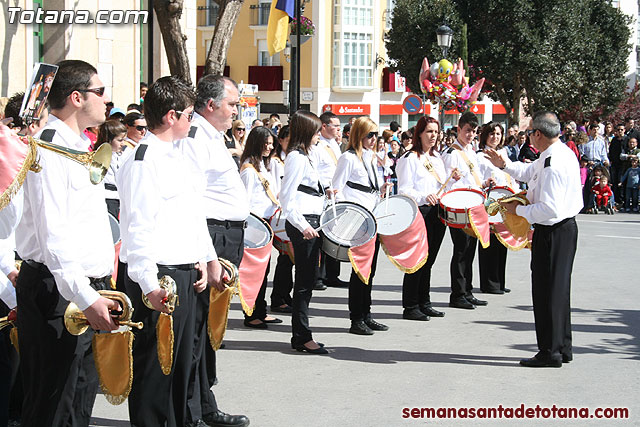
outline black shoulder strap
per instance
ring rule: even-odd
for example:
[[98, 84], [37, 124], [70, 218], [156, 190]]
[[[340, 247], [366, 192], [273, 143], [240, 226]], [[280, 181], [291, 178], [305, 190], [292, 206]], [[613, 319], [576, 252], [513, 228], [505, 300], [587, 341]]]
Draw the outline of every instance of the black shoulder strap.
[[454, 147], [450, 147], [446, 152], [448, 154], [449, 154], [453, 153], [455, 149]]
[[551, 156], [550, 156], [546, 158], [544, 162], [544, 166], [545, 168], [550, 166], [551, 164]]
[[196, 126], [191, 126], [189, 131], [188, 136], [190, 138], [195, 138], [196, 133], [198, 129]]
[[401, 156], [401, 158], [408, 158], [408, 156], [413, 152], [410, 150], [408, 151]]
[[146, 144], [140, 144], [137, 149], [135, 155], [135, 160], [138, 161], [142, 161], [144, 158], [148, 145]]
[[46, 142], [52, 142], [53, 139], [55, 135], [56, 131], [55, 129], [45, 129], [41, 134], [39, 139]]

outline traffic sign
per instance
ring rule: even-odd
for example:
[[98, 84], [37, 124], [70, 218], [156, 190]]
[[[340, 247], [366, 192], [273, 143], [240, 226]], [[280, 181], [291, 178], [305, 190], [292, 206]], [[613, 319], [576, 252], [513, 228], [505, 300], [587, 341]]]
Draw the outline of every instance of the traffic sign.
[[408, 95], [403, 102], [403, 107], [406, 112], [410, 114], [415, 114], [422, 110], [423, 106], [422, 100], [419, 96], [415, 95]]

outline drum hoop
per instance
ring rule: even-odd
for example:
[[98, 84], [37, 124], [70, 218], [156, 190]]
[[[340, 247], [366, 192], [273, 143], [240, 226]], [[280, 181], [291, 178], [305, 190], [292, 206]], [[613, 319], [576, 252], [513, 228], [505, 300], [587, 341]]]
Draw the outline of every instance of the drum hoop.
[[268, 232], [269, 238], [266, 244], [258, 247], [263, 247], [267, 244], [274, 239], [274, 233], [269, 223], [265, 220], [259, 216], [251, 212], [248, 218], [247, 216], [247, 228], [249, 225], [249, 217], [252, 217], [265, 227], [267, 232]]
[[[408, 200], [412, 206], [414, 215], [413, 216], [412, 223], [416, 218], [420, 213], [419, 208], [416, 201], [412, 197], [405, 194], [397, 194], [389, 196], [389, 200], [397, 199]], [[380, 201], [374, 208], [372, 212], [376, 221], [377, 226], [377, 218], [375, 212], [378, 207], [385, 203], [385, 200]], [[409, 223], [408, 227], [412, 226]]]
[[481, 204], [485, 202], [486, 198], [485, 194], [481, 191], [476, 189], [470, 188], [457, 188], [459, 189], [454, 189], [444, 193], [441, 197], [439, 203], [439, 204], [443, 209], [448, 210], [454, 211], [454, 209], [464, 209], [460, 212], [467, 212], [465, 211], [469, 208], [450, 208], [445, 205], [442, 203], [442, 199], [448, 194], [450, 194], [456, 192], [464, 191], [465, 192], [471, 192], [476, 193], [482, 196], [482, 200]]
[[[369, 216], [372, 221], [374, 228], [373, 232], [370, 237], [367, 241], [361, 244], [364, 244], [370, 241], [377, 236], [377, 224], [374, 215], [367, 209], [363, 206], [355, 202], [345, 201], [336, 202], [336, 208], [340, 205], [345, 205], [352, 206], [363, 211], [365, 215], [369, 215]], [[338, 247], [347, 248], [353, 247], [335, 241], [330, 235], [321, 230], [322, 236]], [[332, 211], [332, 207], [328, 205], [328, 207], [324, 209], [320, 216], [319, 223], [321, 226], [323, 223], [323, 219], [328, 212]]]

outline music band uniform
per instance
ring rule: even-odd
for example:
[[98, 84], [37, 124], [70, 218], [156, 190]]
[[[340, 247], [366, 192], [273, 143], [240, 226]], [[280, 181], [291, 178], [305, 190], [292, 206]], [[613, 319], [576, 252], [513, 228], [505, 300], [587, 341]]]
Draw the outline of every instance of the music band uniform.
[[296, 266], [292, 302], [292, 337], [291, 342], [293, 346], [301, 346], [313, 339], [308, 318], [309, 304], [314, 286], [318, 277], [318, 266], [321, 243], [321, 238], [304, 239], [302, 232], [309, 227], [317, 228], [319, 224], [319, 217], [323, 210], [325, 194], [320, 182], [320, 178], [311, 158], [302, 151], [292, 151], [287, 156], [285, 163], [285, 169], [280, 196], [282, 207], [287, 219], [285, 226], [287, 234], [291, 240], [293, 247]]
[[[426, 153], [420, 154], [410, 151], [399, 159], [396, 168], [396, 172], [398, 179], [398, 190], [400, 194], [405, 194], [412, 197], [418, 205], [420, 213], [425, 223], [428, 243], [428, 256], [427, 261], [420, 269], [413, 273], [404, 275], [403, 282], [402, 304], [406, 314], [417, 308], [424, 314], [430, 316], [439, 314], [433, 312], [430, 296], [431, 270], [435, 262], [445, 234], [446, 226], [440, 219], [438, 213], [439, 205], [430, 205], [427, 199], [427, 195], [438, 193], [446, 177], [445, 166], [439, 153], [435, 149], [433, 155]], [[433, 173], [426, 168], [427, 161], [432, 168]]]
[[[85, 310], [99, 298], [98, 289], [106, 289], [109, 284], [115, 256], [105, 202], [103, 189], [90, 183], [85, 167], [47, 150], [38, 150], [42, 171], [38, 173], [29, 172], [24, 183], [24, 212], [16, 233], [17, 252], [23, 260], [16, 289], [19, 316], [17, 324], [20, 332], [21, 366], [23, 377], [25, 410], [22, 417], [22, 426], [88, 425], [97, 392], [98, 379], [93, 360], [91, 345], [93, 333], [92, 329], [80, 336], [73, 336], [66, 331], [62, 315], [71, 300], [81, 310]], [[65, 147], [86, 152], [91, 142], [85, 135], [79, 135], [54, 115], [50, 115], [47, 126], [35, 137]]]
[[[133, 383], [129, 399], [130, 422], [135, 426], [183, 426], [187, 419], [187, 394], [193, 356], [195, 321], [196, 295], [193, 284], [200, 278], [194, 264], [200, 262], [204, 270], [207, 261], [217, 258], [207, 232], [201, 193], [201, 179], [198, 173], [182, 155], [183, 140], [169, 142], [161, 140], [149, 131], [135, 149], [135, 153], [127, 157], [117, 173], [117, 180], [121, 202], [121, 222], [122, 238], [121, 257], [127, 265], [126, 289], [134, 308], [133, 321], [144, 321], [144, 328], [136, 333], [133, 348]], [[163, 375], [157, 356], [156, 324], [160, 313], [145, 306], [141, 298], [142, 293], [147, 294], [159, 288], [158, 279], [165, 275], [172, 277], [176, 281], [179, 303], [172, 314], [174, 335], [173, 364], [169, 375]]]
[[528, 182], [529, 189], [527, 195], [530, 205], [517, 207], [516, 212], [534, 226], [531, 267], [532, 273], [532, 292], [536, 333], [539, 352], [535, 358], [543, 361], [568, 362], [573, 358], [572, 345], [570, 296], [571, 286], [571, 274], [576, 251], [578, 230], [575, 217], [583, 207], [579, 166], [576, 156], [567, 146], [556, 139], [533, 163], [508, 162], [504, 170], [519, 180]]
[[[226, 147], [223, 133], [217, 129], [204, 117], [196, 112], [192, 120], [192, 126], [183, 146], [183, 153], [196, 168], [203, 173], [202, 189], [204, 204], [204, 213], [207, 219], [208, 235], [214, 247], [218, 257], [225, 259], [239, 267], [244, 251], [244, 231], [249, 213], [249, 204], [246, 190], [239, 175], [237, 164]], [[197, 296], [195, 353], [192, 377], [189, 394], [188, 408], [191, 422], [207, 418], [219, 410], [214, 393], [211, 389], [216, 381], [216, 354], [210, 345], [207, 333], [207, 317], [209, 309], [209, 288]]]

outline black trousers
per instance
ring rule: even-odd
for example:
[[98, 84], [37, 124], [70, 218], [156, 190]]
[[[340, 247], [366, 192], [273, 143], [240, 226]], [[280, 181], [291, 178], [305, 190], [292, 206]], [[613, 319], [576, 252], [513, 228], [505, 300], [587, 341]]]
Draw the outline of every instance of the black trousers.
[[419, 207], [422, 216], [427, 230], [428, 250], [428, 255], [427, 262], [418, 270], [411, 274], [405, 274], [403, 279], [402, 298], [403, 307], [408, 309], [422, 307], [431, 307], [430, 293], [431, 275], [431, 271], [434, 264], [442, 243], [446, 229], [446, 227], [439, 218], [438, 213], [438, 206], [432, 206], [424, 205]]
[[559, 360], [562, 355], [571, 358], [572, 354], [571, 312], [570, 303], [571, 277], [577, 244], [578, 228], [574, 218], [570, 218], [552, 226], [535, 225], [535, 230], [533, 235], [531, 268], [532, 272], [532, 293], [536, 332], [538, 347], [540, 352], [538, 357]]
[[[0, 333], [0, 427], [6, 426], [10, 418], [20, 418], [11, 415], [11, 403], [13, 391], [19, 364], [18, 356], [13, 346], [10, 341], [10, 332], [13, 327], [5, 327]], [[1, 300], [0, 303], [0, 317], [7, 316], [10, 310]]]
[[292, 303], [291, 292], [293, 288], [293, 264], [290, 258], [287, 254], [280, 253], [277, 259], [273, 281], [273, 286], [271, 296], [271, 306], [273, 307], [280, 306], [284, 304], [291, 305]]
[[479, 271], [480, 275], [480, 289], [484, 292], [496, 291], [505, 289], [506, 267], [506, 262], [508, 249], [496, 238], [494, 233], [491, 233], [490, 240], [490, 246], [486, 249], [479, 245], [478, 246]]
[[380, 247], [380, 241], [377, 235], [376, 238], [374, 253], [368, 285], [361, 280], [353, 269], [350, 278], [348, 292], [348, 303], [350, 314], [350, 320], [355, 321], [361, 321], [371, 317], [371, 293], [377, 265], [377, 260]]
[[[20, 357], [24, 389], [24, 398], [22, 418], [22, 426], [88, 426], [90, 419], [98, 388], [98, 376], [94, 365], [91, 342], [94, 333], [91, 329], [79, 336], [73, 336], [65, 330], [63, 315], [69, 303], [59, 294], [55, 281], [49, 270], [43, 265], [34, 267], [23, 261], [17, 283], [18, 322]], [[91, 284], [94, 289], [107, 289], [107, 285], [104, 281]]]
[[[195, 330], [194, 352], [188, 397], [188, 421], [194, 422], [217, 411], [218, 407], [212, 388], [216, 379], [216, 354], [210, 344], [207, 332], [207, 323], [209, 307], [209, 288], [197, 296]], [[208, 230], [218, 257], [225, 259], [239, 267], [244, 251], [244, 227], [227, 227], [220, 225], [208, 224]]]
[[453, 253], [450, 265], [451, 287], [450, 301], [452, 302], [466, 296], [471, 296], [473, 273], [472, 267], [476, 249], [477, 239], [465, 233], [462, 229], [450, 227], [450, 234], [453, 245]]
[[318, 280], [322, 280], [325, 284], [328, 283], [333, 283], [337, 282], [340, 272], [340, 261], [333, 258], [325, 253], [321, 251], [320, 256], [320, 263]]
[[145, 306], [142, 301], [142, 293], [138, 284], [127, 277], [126, 284], [127, 292], [134, 308], [133, 321], [144, 321], [144, 329], [134, 330], [135, 336], [133, 347], [133, 383], [129, 398], [129, 413], [132, 426], [141, 427], [146, 426], [150, 427], [154, 426], [177, 427], [184, 426], [187, 415], [187, 395], [193, 352], [195, 317], [195, 299], [196, 295], [193, 285], [198, 278], [198, 272], [194, 269], [180, 269], [159, 267], [158, 278], [167, 275], [176, 281], [179, 303], [172, 315], [173, 319], [174, 344], [173, 349], [173, 365], [169, 375], [164, 375], [158, 362], [156, 326], [160, 313]]
[[[297, 228], [287, 221], [285, 225], [286, 231], [291, 241], [293, 246], [296, 265], [292, 304], [292, 344], [297, 345], [301, 345], [313, 339], [308, 317], [309, 305], [312, 295], [313, 289], [318, 277], [318, 269], [319, 257], [321, 246], [321, 238], [314, 238], [309, 240], [305, 240], [302, 234]], [[315, 228], [319, 225], [318, 219], [307, 219], [311, 226]]]

